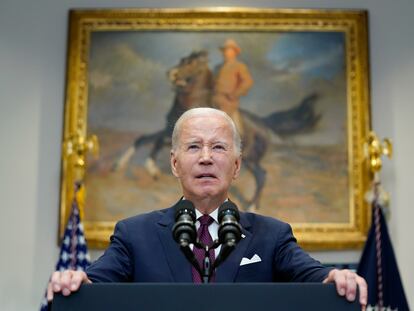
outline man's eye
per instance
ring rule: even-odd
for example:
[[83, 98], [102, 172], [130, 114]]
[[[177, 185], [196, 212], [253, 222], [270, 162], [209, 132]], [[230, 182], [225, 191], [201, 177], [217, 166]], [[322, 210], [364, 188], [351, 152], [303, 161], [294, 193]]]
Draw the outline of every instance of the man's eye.
[[223, 145], [215, 145], [214, 144], [213, 149], [218, 150], [224, 150], [222, 151], [226, 150], [225, 146]]
[[188, 147], [189, 150], [196, 150], [200, 147], [198, 145], [194, 144], [190, 145]]

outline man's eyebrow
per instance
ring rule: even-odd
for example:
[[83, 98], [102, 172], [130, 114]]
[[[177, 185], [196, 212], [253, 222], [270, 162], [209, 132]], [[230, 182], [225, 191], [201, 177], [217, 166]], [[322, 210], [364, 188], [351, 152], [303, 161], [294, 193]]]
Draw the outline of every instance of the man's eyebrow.
[[[183, 144], [187, 145], [189, 144], [198, 143], [202, 143], [202, 140], [197, 138], [193, 138], [195, 139], [189, 139], [183, 142]], [[228, 142], [220, 140], [214, 140], [216, 141], [209, 142], [207, 143], [212, 145], [214, 144], [216, 144], [231, 145]]]
[[217, 140], [212, 142], [214, 144], [220, 144], [229, 145], [229, 143], [225, 141], [220, 140]]
[[186, 140], [182, 143], [186, 144], [197, 143], [201, 143], [201, 139], [197, 138], [190, 138]]

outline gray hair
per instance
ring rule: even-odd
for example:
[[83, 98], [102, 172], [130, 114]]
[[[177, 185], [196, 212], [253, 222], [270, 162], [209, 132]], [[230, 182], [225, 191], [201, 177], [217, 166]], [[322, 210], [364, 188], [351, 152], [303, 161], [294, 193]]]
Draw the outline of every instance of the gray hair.
[[191, 118], [199, 116], [203, 116], [214, 115], [223, 117], [228, 123], [232, 131], [233, 135], [233, 140], [235, 151], [237, 155], [241, 155], [242, 144], [240, 135], [236, 127], [234, 122], [226, 112], [217, 109], [205, 107], [198, 108], [193, 108], [188, 110], [182, 114], [175, 124], [172, 135], [172, 150], [177, 150], [179, 142], [179, 137], [181, 133], [181, 129], [183, 122]]

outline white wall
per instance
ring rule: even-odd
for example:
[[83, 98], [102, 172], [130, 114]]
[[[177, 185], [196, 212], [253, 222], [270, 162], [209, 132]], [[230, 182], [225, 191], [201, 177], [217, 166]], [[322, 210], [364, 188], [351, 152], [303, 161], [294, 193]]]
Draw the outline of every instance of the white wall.
[[[414, 251], [410, 231], [414, 214], [414, 208], [410, 191], [414, 174], [411, 158], [414, 153], [414, 145], [411, 137], [414, 133], [414, 87], [413, 83], [414, 61], [414, 41], [412, 37], [414, 2], [407, 0], [392, 1], [384, 0], [355, 1], [351, 0], [326, 0], [237, 1], [154, 1], [42, 0], [34, 1], [12, 0], [1, 0], [0, 7], [0, 219], [0, 310], [32, 310], [37, 308], [49, 274], [53, 270], [57, 257], [56, 236], [58, 216], [61, 138], [64, 94], [67, 33], [67, 16], [69, 8], [92, 7], [161, 7], [210, 6], [297, 7], [334, 8], [368, 8], [370, 16], [370, 30], [373, 126], [379, 135], [393, 137], [395, 144], [395, 156], [391, 163], [387, 161], [383, 175], [386, 188], [392, 193], [392, 218], [389, 225], [406, 291], [410, 304], [414, 307]], [[314, 253], [316, 257], [324, 261], [358, 261], [360, 252], [355, 251]]]

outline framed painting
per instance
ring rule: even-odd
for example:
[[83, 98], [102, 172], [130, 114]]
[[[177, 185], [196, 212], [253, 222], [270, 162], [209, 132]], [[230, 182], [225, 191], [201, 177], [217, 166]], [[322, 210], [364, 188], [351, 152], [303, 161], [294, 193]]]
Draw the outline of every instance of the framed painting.
[[[366, 11], [238, 9], [166, 9], [74, 10], [70, 12], [70, 20], [64, 136], [64, 144], [75, 135], [84, 138], [93, 133], [98, 136], [101, 152], [99, 158], [88, 157], [84, 183], [86, 191], [83, 214], [85, 233], [90, 247], [106, 247], [116, 221], [130, 216], [168, 207], [179, 199], [182, 190], [169, 168], [170, 135], [175, 121], [187, 108], [203, 106], [221, 107], [215, 97], [237, 101], [238, 116], [243, 142], [243, 166], [241, 174], [230, 190], [230, 196], [242, 211], [250, 211], [278, 218], [291, 224], [300, 244], [307, 249], [357, 248], [363, 245], [366, 237], [369, 210], [364, 198], [370, 179], [363, 153], [363, 144], [370, 129], [367, 30], [367, 15]], [[234, 99], [228, 95], [227, 77], [223, 86], [218, 86], [225, 63], [225, 52], [230, 45], [247, 76], [236, 81], [249, 81]], [[60, 236], [68, 216], [74, 181], [74, 164], [63, 154], [60, 217]]]

